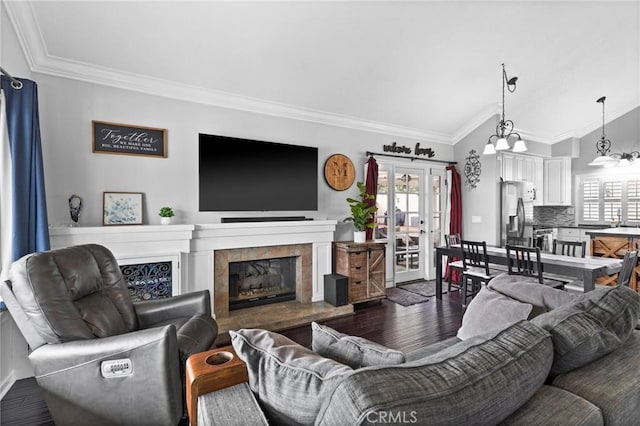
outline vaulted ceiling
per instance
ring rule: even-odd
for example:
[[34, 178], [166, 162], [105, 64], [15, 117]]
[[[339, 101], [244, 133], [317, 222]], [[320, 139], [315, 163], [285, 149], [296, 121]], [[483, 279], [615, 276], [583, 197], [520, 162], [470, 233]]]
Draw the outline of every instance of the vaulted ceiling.
[[506, 93], [506, 115], [528, 139], [549, 143], [583, 135], [601, 126], [601, 107], [595, 99], [607, 95], [607, 122], [640, 105], [640, 3], [636, 1], [568, 1], [504, 2], [466, 1], [287, 2], [201, 1], [104, 2], [56, 1], [28, 2], [3, 1], [32, 71], [202, 103], [446, 143], [454, 143], [501, 109], [501, 62], [506, 64], [508, 76], [519, 76], [516, 93]]

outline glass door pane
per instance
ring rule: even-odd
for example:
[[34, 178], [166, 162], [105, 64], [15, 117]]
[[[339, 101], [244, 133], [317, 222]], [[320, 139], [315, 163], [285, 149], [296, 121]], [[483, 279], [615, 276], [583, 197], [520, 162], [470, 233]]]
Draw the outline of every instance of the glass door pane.
[[428, 279], [435, 279], [435, 248], [439, 246], [443, 245], [444, 238], [443, 227], [446, 190], [444, 184], [446, 171], [442, 170], [432, 169], [430, 177], [430, 203], [429, 207], [430, 223], [429, 222], [430, 243], [428, 247], [428, 252], [427, 259], [429, 259], [428, 272]]
[[423, 175], [422, 170], [396, 168], [394, 175], [394, 196], [395, 200], [393, 217], [395, 234], [394, 253], [395, 283], [424, 278], [424, 255], [421, 249], [422, 245], [423, 219], [422, 185]]
[[376, 227], [374, 230], [374, 239], [388, 239], [388, 215], [389, 185], [388, 172], [384, 170], [379, 170], [378, 175], [378, 179], [376, 203], [378, 209], [376, 212]]

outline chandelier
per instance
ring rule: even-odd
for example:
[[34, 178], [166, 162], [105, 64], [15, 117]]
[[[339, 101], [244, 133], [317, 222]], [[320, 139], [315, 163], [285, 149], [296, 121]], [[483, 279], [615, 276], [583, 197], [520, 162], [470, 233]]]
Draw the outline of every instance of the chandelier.
[[[527, 151], [526, 145], [519, 134], [514, 131], [514, 123], [510, 120], [505, 120], [505, 84], [508, 91], [511, 93], [515, 92], [516, 88], [516, 82], [518, 77], [507, 78], [507, 76], [504, 63], [502, 65], [502, 112], [501, 119], [496, 127], [496, 133], [490, 136], [483, 152], [483, 154], [494, 154], [498, 151], [511, 149], [509, 142], [509, 138], [513, 137], [517, 138], [511, 152], [522, 152]], [[496, 140], [496, 144], [494, 148], [493, 142], [494, 138]]]
[[[636, 159], [640, 157], [640, 152], [634, 151], [627, 153], [613, 153], [609, 156], [611, 145], [611, 141], [605, 137], [605, 102], [606, 98], [604, 95], [595, 101], [602, 104], [602, 133], [600, 138], [596, 143], [596, 149], [598, 156], [588, 165], [595, 166], [603, 166], [607, 167], [628, 165]], [[640, 166], [640, 161], [634, 164]]]

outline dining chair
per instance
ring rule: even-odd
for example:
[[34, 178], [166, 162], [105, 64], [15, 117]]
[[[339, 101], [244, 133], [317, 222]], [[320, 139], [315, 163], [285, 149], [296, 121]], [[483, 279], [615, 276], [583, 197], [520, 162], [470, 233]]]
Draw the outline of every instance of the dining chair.
[[506, 247], [508, 271], [508, 275], [519, 275], [537, 278], [540, 284], [544, 284], [544, 281], [542, 271], [542, 264], [540, 258], [540, 247], [527, 247], [507, 244]]
[[519, 237], [507, 236], [507, 240], [506, 244], [513, 246], [520, 246], [531, 247], [532, 245], [532, 238], [530, 237]]
[[[464, 268], [462, 259], [462, 255], [458, 258], [451, 256], [447, 256], [446, 266], [445, 273], [447, 277], [448, 281], [448, 292], [451, 292], [453, 287], [458, 290], [462, 289], [460, 284], [462, 273]], [[454, 246], [459, 246], [461, 243], [461, 238], [460, 234], [449, 234], [445, 235], [445, 239], [446, 247], [450, 248]], [[460, 281], [457, 282], [453, 282], [452, 278], [454, 274], [454, 271], [458, 271], [458, 274]]]
[[638, 258], [638, 250], [634, 251], [629, 251], [625, 254], [621, 268], [618, 277], [617, 285], [622, 286], [629, 286], [630, 281], [636, 265]]
[[520, 275], [535, 278], [541, 284], [555, 288], [564, 289], [565, 285], [567, 281], [556, 275], [545, 276], [543, 272], [543, 267], [541, 259], [541, 251], [539, 247], [535, 247], [513, 246], [507, 245], [506, 248], [507, 253], [508, 275]]
[[557, 254], [569, 256], [576, 257], [576, 249], [579, 248], [580, 250], [580, 257], [584, 258], [586, 253], [586, 241], [567, 241], [556, 239], [553, 242], [552, 253]]
[[487, 254], [486, 241], [477, 241], [461, 240], [462, 251], [463, 271], [462, 284], [462, 304], [466, 306], [466, 299], [469, 297], [473, 298], [480, 290], [482, 285], [486, 285], [489, 281], [502, 271], [491, 271], [490, 268]]

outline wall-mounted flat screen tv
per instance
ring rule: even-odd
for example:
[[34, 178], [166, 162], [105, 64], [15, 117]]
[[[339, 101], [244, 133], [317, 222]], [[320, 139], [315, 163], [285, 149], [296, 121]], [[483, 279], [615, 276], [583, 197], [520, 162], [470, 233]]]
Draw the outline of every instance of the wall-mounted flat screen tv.
[[199, 134], [199, 211], [276, 211], [317, 210], [318, 188], [318, 148], [206, 134]]

